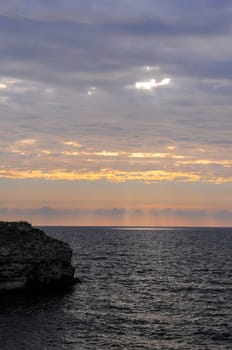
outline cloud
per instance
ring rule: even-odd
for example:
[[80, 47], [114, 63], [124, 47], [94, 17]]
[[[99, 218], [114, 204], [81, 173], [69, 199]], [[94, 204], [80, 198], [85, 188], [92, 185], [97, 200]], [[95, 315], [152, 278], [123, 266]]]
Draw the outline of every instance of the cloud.
[[95, 215], [100, 216], [107, 216], [120, 217], [125, 215], [126, 213], [126, 209], [122, 208], [114, 208], [112, 209], [97, 209], [94, 213]]
[[133, 153], [129, 155], [129, 157], [134, 158], [169, 158], [172, 156], [168, 153], [144, 153], [140, 152], [138, 153]]
[[95, 153], [96, 155], [106, 157], [116, 157], [120, 155], [120, 154], [121, 153], [117, 152], [106, 151], [105, 150], [100, 152]]
[[[141, 181], [147, 184], [163, 182], [195, 183], [212, 183], [217, 184], [232, 183], [232, 178], [230, 168], [229, 166], [223, 177], [218, 173], [216, 171], [214, 177], [209, 171], [205, 173], [204, 169], [199, 170], [193, 169], [185, 172], [177, 167], [176, 170], [143, 170], [114, 170], [105, 168], [98, 171], [90, 170], [87, 173], [84, 169], [80, 171], [70, 171], [59, 169], [50, 171], [48, 170], [26, 170], [22, 171], [13, 169], [11, 170], [0, 170], [0, 178], [5, 179], [40, 179], [47, 180], [86, 181], [95, 182], [104, 180], [113, 183], [122, 183], [130, 181]], [[23, 152], [21, 155], [24, 156]], [[93, 169], [95, 168], [93, 164]]]
[[29, 214], [34, 216], [53, 217], [60, 217], [58, 216], [67, 217], [75, 217], [79, 215], [80, 211], [76, 210], [68, 209], [59, 209], [51, 208], [47, 206], [44, 206], [42, 207], [29, 210], [16, 210], [16, 212], [21, 213], [21, 212], [25, 214], [23, 215], [27, 215]]
[[77, 148], [81, 147], [81, 144], [75, 141], [64, 141], [63, 144], [68, 146], [77, 147]]
[[[208, 215], [212, 215], [213, 213], [210, 214], [207, 210], [203, 209], [178, 209], [167, 208], [159, 210], [155, 209], [151, 209], [149, 212], [150, 215], [155, 216], [160, 216], [176, 218], [176, 217], [192, 219], [200, 219], [204, 218]], [[217, 212], [219, 215], [220, 217], [220, 212], [221, 211]]]
[[56, 224], [62, 222], [62, 220], [70, 224], [76, 224], [84, 222], [92, 223], [95, 220], [112, 220], [112, 223], [121, 225], [126, 218], [131, 226], [135, 222], [139, 222], [142, 226], [144, 222], [150, 225], [157, 225], [157, 223], [166, 223], [166, 225], [191, 225], [195, 222], [195, 226], [206, 225], [211, 223], [223, 226], [227, 226], [232, 224], [232, 211], [228, 210], [188, 209], [162, 208], [164, 209], [139, 209], [114, 208], [104, 209], [100, 208], [94, 209], [59, 209], [45, 206], [43, 207], [28, 209], [18, 209], [0, 208], [0, 216], [1, 220], [26, 220], [34, 222], [39, 222]]
[[[8, 145], [8, 138], [0, 140], [1, 152], [0, 178], [11, 179], [40, 179], [49, 180], [90, 181], [94, 182], [104, 180], [115, 182], [142, 181], [148, 184], [154, 182], [202, 182], [219, 184], [220, 183], [231, 183], [231, 171], [232, 163], [229, 148], [223, 153], [216, 145], [213, 154], [208, 154], [207, 149], [200, 147], [191, 148], [190, 140], [188, 140], [189, 146], [183, 150], [180, 146], [170, 146], [168, 142], [164, 142], [154, 148], [154, 152], [147, 152], [148, 146], [143, 146], [144, 151], [135, 148], [138, 147], [136, 142], [130, 146], [132, 151], [127, 150], [128, 145], [122, 142], [119, 145], [118, 142], [111, 144], [109, 149], [99, 149], [99, 145], [92, 142], [89, 145], [74, 139], [64, 140], [55, 138], [51, 140], [21, 137], [15, 140], [15, 141]], [[117, 133], [109, 136], [113, 139]], [[214, 147], [207, 145], [208, 149]], [[121, 135], [123, 141], [124, 136]]]
[[[120, 1], [102, 0], [96, 5], [91, 1], [57, 0], [55, 8], [52, 1], [39, 0], [11, 2], [5, 0], [0, 4], [1, 20], [1, 49], [0, 66], [2, 71], [0, 81], [0, 158], [0, 178], [21, 179], [34, 179], [81, 181], [119, 183], [144, 181], [147, 185], [154, 182], [165, 183], [231, 183], [231, 132], [232, 126], [231, 111], [232, 73], [231, 54], [231, 1], [172, 0], [160, 1], [142, 0], [132, 4], [131, 0]], [[129, 84], [134, 89], [125, 89]]]
[[156, 82], [156, 80], [154, 79], [149, 80], [151, 81], [136, 82], [134, 86], [135, 89], [147, 90], [151, 90], [155, 88], [163, 86], [168, 85], [170, 84], [171, 80], [170, 78], [166, 78], [160, 81], [161, 82]]
[[96, 87], [90, 87], [88, 90], [87, 94], [89, 95], [87, 96], [93, 96], [91, 95], [95, 94], [96, 90]]
[[38, 141], [34, 139], [23, 139], [19, 141], [20, 144], [28, 146], [27, 145], [29, 146], [34, 144]]

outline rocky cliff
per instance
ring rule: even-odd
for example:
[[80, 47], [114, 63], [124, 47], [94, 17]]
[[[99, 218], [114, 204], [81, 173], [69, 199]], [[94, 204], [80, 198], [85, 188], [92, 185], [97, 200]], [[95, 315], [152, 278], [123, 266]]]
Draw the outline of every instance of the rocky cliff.
[[33, 227], [26, 222], [0, 222], [0, 291], [25, 290], [55, 289], [71, 285], [75, 283], [74, 273], [74, 269], [71, 264], [71, 260], [72, 252], [68, 244], [52, 238], [48, 236], [42, 231]]

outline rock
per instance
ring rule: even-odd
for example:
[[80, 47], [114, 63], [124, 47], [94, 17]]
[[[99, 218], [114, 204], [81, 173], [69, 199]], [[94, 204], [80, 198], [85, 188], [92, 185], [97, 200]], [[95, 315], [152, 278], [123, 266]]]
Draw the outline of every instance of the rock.
[[4, 291], [27, 290], [58, 289], [72, 285], [78, 280], [74, 278], [74, 269], [71, 264], [72, 251], [68, 244], [47, 236], [43, 231], [32, 227], [28, 222], [0, 222], [0, 292]]

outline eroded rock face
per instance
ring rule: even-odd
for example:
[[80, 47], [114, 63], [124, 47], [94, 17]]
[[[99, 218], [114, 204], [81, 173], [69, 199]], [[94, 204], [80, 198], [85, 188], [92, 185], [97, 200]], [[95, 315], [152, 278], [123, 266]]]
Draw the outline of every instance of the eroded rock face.
[[74, 273], [74, 269], [71, 264], [72, 251], [68, 244], [52, 238], [48, 236], [42, 231], [33, 227], [26, 222], [0, 222], [0, 291], [27, 290], [53, 289], [69, 286], [75, 283]]

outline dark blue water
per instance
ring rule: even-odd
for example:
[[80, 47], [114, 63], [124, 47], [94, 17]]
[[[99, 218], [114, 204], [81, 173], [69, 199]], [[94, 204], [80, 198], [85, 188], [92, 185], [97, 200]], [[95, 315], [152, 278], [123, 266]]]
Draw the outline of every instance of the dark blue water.
[[84, 282], [75, 286], [73, 290], [65, 294], [19, 297], [13, 300], [6, 298], [0, 300], [0, 350], [38, 350], [63, 349], [92, 350], [117, 349], [126, 350], [161, 349], [165, 350], [174, 349], [207, 349], [211, 350], [232, 349], [232, 229], [139, 229], [48, 227], [44, 231], [53, 236], [69, 242], [74, 251], [73, 262], [77, 274]]

